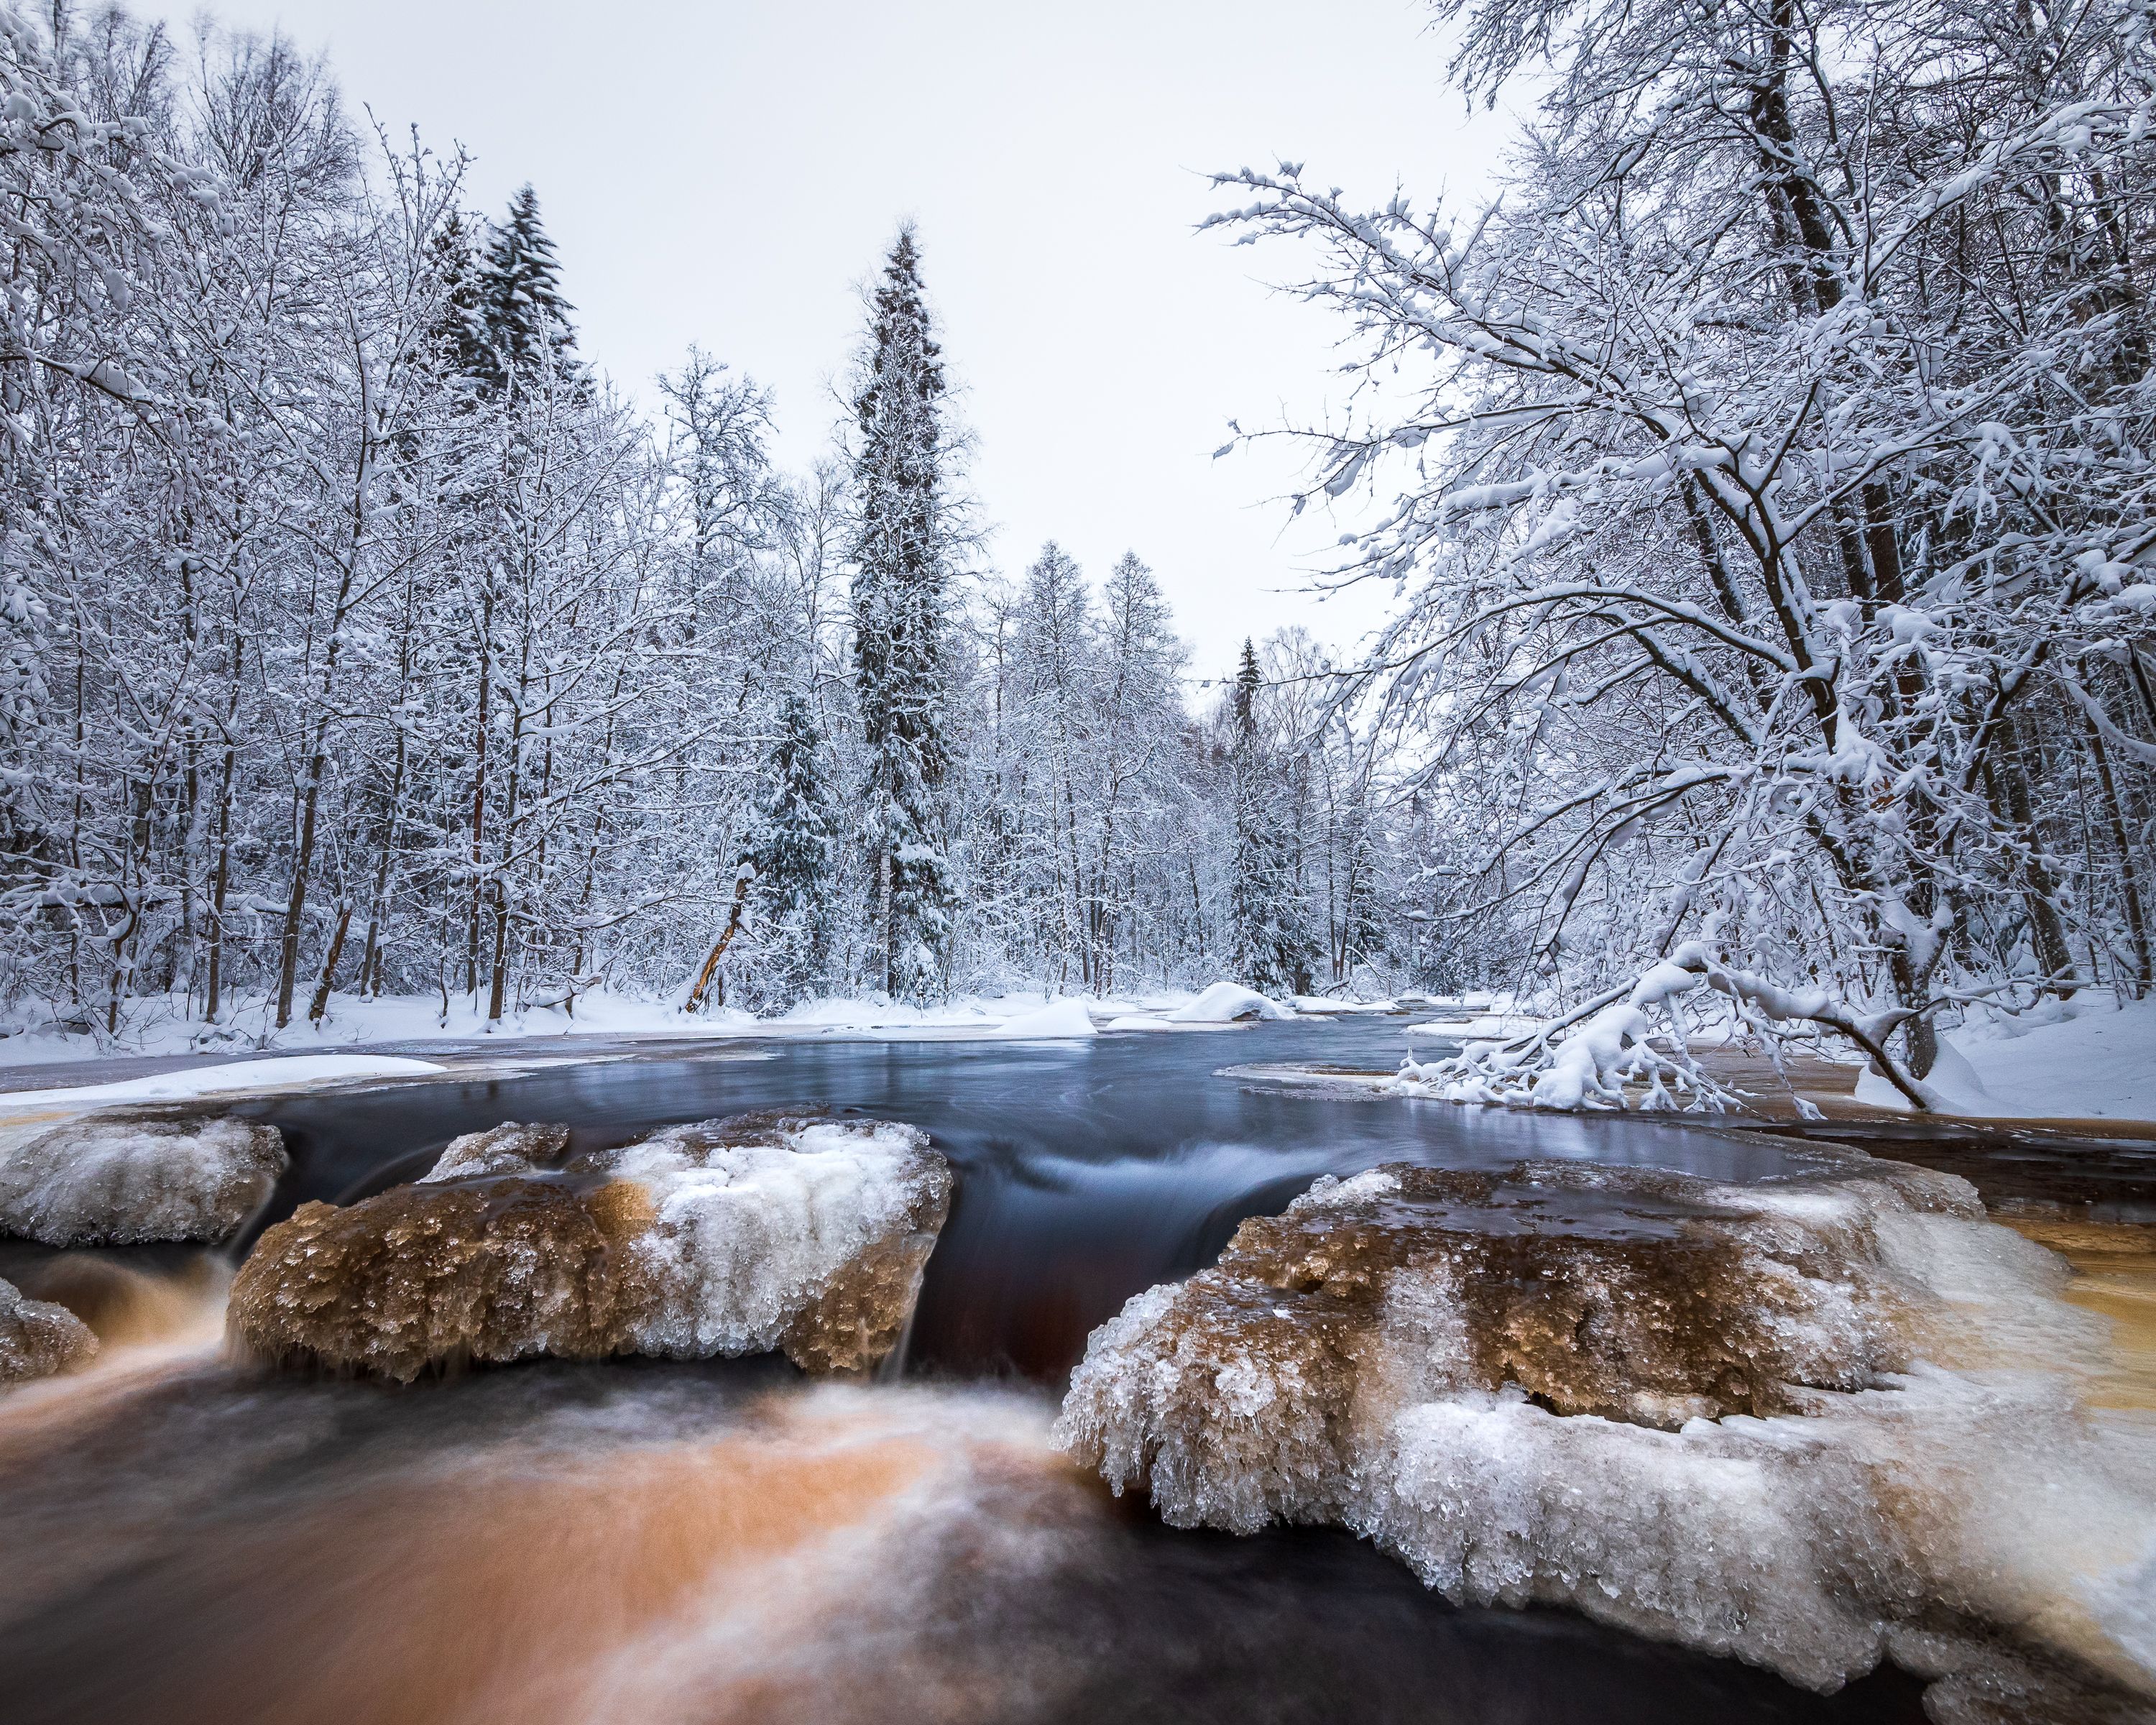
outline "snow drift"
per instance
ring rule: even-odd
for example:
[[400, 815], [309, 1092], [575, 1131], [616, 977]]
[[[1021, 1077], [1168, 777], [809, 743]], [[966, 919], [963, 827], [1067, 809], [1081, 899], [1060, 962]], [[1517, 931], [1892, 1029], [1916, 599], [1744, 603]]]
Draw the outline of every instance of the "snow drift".
[[1001, 1040], [1061, 1040], [1094, 1037], [1097, 1033], [1084, 1000], [1067, 996], [1050, 1003], [1040, 1009], [1011, 1018], [994, 1034]]
[[[1927, 1087], [1938, 1093], [1942, 1110], [1961, 1116], [2156, 1120], [2156, 1000], [2133, 1002], [2116, 1008], [2084, 995], [2073, 1003], [2048, 1002], [2047, 1011], [1972, 1016], [1972, 1021], [1940, 1041], [1938, 1062], [1925, 1076]], [[1858, 1080], [1855, 1099], [1876, 1106], [1906, 1111], [1908, 1102], [1882, 1075], [1867, 1070]]]
[[231, 1234], [265, 1201], [289, 1162], [277, 1129], [258, 1122], [143, 1109], [106, 1111], [72, 1121], [27, 1141], [0, 1158], [0, 1230], [55, 1245], [218, 1240]]
[[1261, 993], [1224, 980], [1209, 986], [1191, 1001], [1164, 1015], [1167, 1022], [1188, 1024], [1226, 1024], [1242, 1019], [1286, 1019], [1294, 1016], [1293, 1012]]
[[62, 1305], [26, 1298], [11, 1282], [0, 1279], [0, 1384], [46, 1376], [87, 1360], [96, 1353], [99, 1343], [93, 1331]]
[[1373, 1539], [1457, 1603], [1569, 1604], [1609, 1622], [1763, 1664], [1799, 1682], [1829, 1690], [1887, 1656], [1932, 1679], [1934, 1717], [1969, 1719], [2133, 1717], [2156, 1695], [2156, 1636], [2148, 1582], [2156, 1560], [2156, 1426], [2145, 1415], [2088, 1411], [2074, 1389], [2101, 1342], [2101, 1323], [2056, 1299], [2057, 1260], [1983, 1219], [1969, 1188], [1949, 1177], [1869, 1161], [1848, 1173], [1740, 1189], [1645, 1170], [1523, 1164], [1501, 1178], [1396, 1166], [1316, 1186], [1281, 1217], [1246, 1221], [1213, 1270], [1138, 1296], [1092, 1337], [1058, 1422], [1059, 1441], [1118, 1491], [1144, 1485], [1169, 1523], [1251, 1531], [1272, 1521], [1334, 1522]]
[[344, 1208], [311, 1203], [266, 1233], [235, 1279], [229, 1312], [236, 1336], [257, 1353], [410, 1379], [428, 1368], [465, 1360], [505, 1362], [543, 1354], [586, 1359], [624, 1353], [698, 1358], [779, 1350], [808, 1370], [858, 1372], [876, 1365], [898, 1343], [950, 1199], [948, 1166], [917, 1130], [894, 1124], [764, 1113], [666, 1129], [624, 1147], [578, 1155], [552, 1168], [567, 1143], [566, 1127], [510, 1124], [454, 1141], [425, 1179]]

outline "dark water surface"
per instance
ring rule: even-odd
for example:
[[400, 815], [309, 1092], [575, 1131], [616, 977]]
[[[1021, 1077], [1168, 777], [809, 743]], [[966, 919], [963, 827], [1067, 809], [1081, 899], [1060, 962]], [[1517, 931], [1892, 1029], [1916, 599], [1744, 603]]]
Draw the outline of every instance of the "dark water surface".
[[1142, 1288], [1209, 1264], [1242, 1217], [1278, 1209], [1316, 1177], [1398, 1160], [1494, 1168], [1532, 1158], [1645, 1164], [1742, 1181], [1801, 1171], [1804, 1148], [1640, 1119], [1561, 1118], [1314, 1092], [1214, 1076], [1225, 1064], [1284, 1060], [1386, 1069], [1405, 1045], [1397, 1019], [1030, 1045], [820, 1040], [241, 1105], [283, 1129], [295, 1163], [264, 1224], [307, 1199], [349, 1199], [422, 1173], [449, 1137], [508, 1119], [571, 1122], [583, 1148], [665, 1124], [762, 1107], [818, 1104], [922, 1126], [959, 1173], [955, 1210], [930, 1263], [902, 1384], [815, 1389], [778, 1363], [530, 1364], [410, 1387], [265, 1377], [198, 1344], [0, 1399], [0, 1716], [13, 1725], [126, 1721], [396, 1722], [732, 1720], [1548, 1722], [1917, 1720], [1917, 1684], [1887, 1672], [1818, 1697], [1749, 1668], [1656, 1645], [1560, 1612], [1454, 1609], [1373, 1548], [1333, 1532], [1281, 1530], [1252, 1538], [1172, 1531], [1059, 1464], [1044, 1440], [1056, 1391], [1091, 1328]]
[[1559, 1117], [1292, 1088], [1214, 1076], [1223, 1065], [1280, 1061], [1394, 1069], [1408, 1043], [1399, 1019], [1327, 1024], [1270, 1024], [1217, 1031], [1124, 1034], [1061, 1044], [817, 1041], [766, 1045], [762, 1059], [650, 1057], [543, 1070], [520, 1078], [408, 1086], [244, 1105], [236, 1111], [279, 1126], [295, 1162], [262, 1226], [309, 1199], [342, 1203], [423, 1174], [451, 1137], [510, 1120], [570, 1122], [577, 1150], [617, 1143], [648, 1128], [754, 1109], [823, 1104], [848, 1113], [900, 1120], [926, 1129], [959, 1174], [955, 1206], [929, 1266], [908, 1358], [909, 1370], [977, 1375], [1007, 1372], [1053, 1383], [1080, 1357], [1086, 1333], [1143, 1288], [1209, 1265], [1244, 1217], [1279, 1211], [1321, 1173], [1349, 1174], [1391, 1160], [1496, 1168], [1530, 1158], [1648, 1165], [1742, 1182], [1804, 1167], [1803, 1146], [1784, 1150], [1694, 1125], [1589, 1117]]

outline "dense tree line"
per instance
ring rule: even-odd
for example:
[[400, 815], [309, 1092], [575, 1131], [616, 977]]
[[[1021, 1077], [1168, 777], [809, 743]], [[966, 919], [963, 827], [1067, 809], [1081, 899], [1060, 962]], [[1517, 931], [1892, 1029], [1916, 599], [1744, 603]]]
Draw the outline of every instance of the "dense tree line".
[[0, 10], [0, 183], [8, 247], [0, 362], [0, 988], [23, 1023], [53, 1019], [110, 1033], [158, 1013], [237, 1035], [326, 1013], [341, 994], [422, 994], [494, 1016], [614, 987], [767, 1009], [829, 991], [882, 990], [913, 1000], [1014, 983], [1102, 991], [1244, 973], [1276, 988], [1332, 986], [1385, 957], [1389, 842], [1375, 746], [1303, 697], [1307, 642], [1270, 643], [1270, 667], [1213, 713], [1193, 714], [1186, 659], [1154, 575], [1133, 555], [1093, 583], [1052, 545], [1016, 580], [998, 578], [979, 547], [916, 238], [901, 232], [870, 301], [846, 424], [827, 464], [801, 475], [773, 466], [768, 395], [700, 350], [663, 378], [646, 414], [580, 353], [562, 273], [530, 187], [491, 222], [465, 208], [462, 161], [353, 125], [325, 69], [280, 42], [208, 31], [183, 41], [118, 11], [58, 8], [37, 23]]
[[1416, 895], [1458, 970], [1593, 1005], [1669, 957], [1764, 1022], [1844, 1019], [1898, 1031], [1913, 1074], [1929, 1067], [1938, 1018], [1975, 1000], [2151, 989], [2156, 820], [2156, 525], [2149, 509], [2156, 429], [2149, 310], [2156, 231], [2156, 50], [2137, 2], [1575, 5], [1571, 0], [1445, 0], [1457, 85], [1476, 100], [1517, 91], [1532, 115], [1496, 199], [1478, 209], [1359, 208], [1290, 166], [1224, 177], [1245, 204], [1219, 221], [1317, 254], [1307, 294], [1338, 307], [1363, 342], [1368, 381], [1349, 424], [1320, 436], [1312, 501], [1360, 508], [1342, 576], [1399, 583], [1405, 595], [1389, 633], [1337, 699], [1373, 701], [1409, 734], [1412, 824], [1430, 821]]

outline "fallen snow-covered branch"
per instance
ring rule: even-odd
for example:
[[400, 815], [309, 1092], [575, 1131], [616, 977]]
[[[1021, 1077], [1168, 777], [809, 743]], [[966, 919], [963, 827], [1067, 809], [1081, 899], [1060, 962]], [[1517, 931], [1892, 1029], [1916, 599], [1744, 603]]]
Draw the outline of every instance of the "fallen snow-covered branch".
[[1721, 1111], [1743, 1106], [1745, 1095], [1704, 1071], [1687, 1045], [1678, 1002], [1703, 984], [1727, 999], [1741, 1024], [1769, 1037], [1791, 1023], [1812, 1023], [1851, 1039], [1917, 1111], [1933, 1111], [1939, 1101], [1887, 1050], [1886, 1040], [1910, 1015], [1907, 1010], [1863, 1014], [1825, 988], [1789, 988], [1758, 973], [1724, 963], [1704, 942], [1691, 942], [1654, 965], [1629, 987], [1611, 990], [1518, 1037], [1470, 1044], [1456, 1056], [1428, 1062], [1404, 1061], [1398, 1081], [1404, 1093], [1456, 1101], [1570, 1110], [1599, 1108]]

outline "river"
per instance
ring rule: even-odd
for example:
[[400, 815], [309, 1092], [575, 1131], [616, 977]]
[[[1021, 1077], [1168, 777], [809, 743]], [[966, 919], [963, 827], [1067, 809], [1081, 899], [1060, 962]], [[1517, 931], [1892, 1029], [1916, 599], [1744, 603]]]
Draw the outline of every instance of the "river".
[[721, 1046], [236, 1105], [282, 1130], [294, 1163], [258, 1229], [310, 1198], [346, 1202], [423, 1173], [449, 1138], [508, 1119], [569, 1122], [579, 1148], [614, 1144], [653, 1126], [806, 1103], [924, 1127], [958, 1175], [899, 1368], [870, 1385], [813, 1384], [777, 1362], [530, 1363], [398, 1388], [263, 1373], [220, 1345], [221, 1266], [177, 1249], [58, 1255], [18, 1244], [0, 1250], [0, 1274], [97, 1313], [109, 1348], [95, 1369], [0, 1399], [0, 1482], [8, 1529], [0, 1578], [0, 1668], [13, 1725], [61, 1722], [1060, 1720], [1571, 1722], [1917, 1720], [1919, 1684], [1885, 1668], [1829, 1696], [1559, 1611], [1453, 1609], [1371, 1547], [1327, 1529], [1277, 1530], [1251, 1538], [1171, 1530], [1061, 1461], [1046, 1440], [1059, 1392], [1089, 1332], [1139, 1290], [1209, 1265], [1243, 1217], [1277, 1211], [1314, 1178], [1399, 1161], [1496, 1169], [1529, 1158], [1654, 1167], [1743, 1183], [1804, 1170], [1804, 1145], [1661, 1119], [1540, 1117], [1217, 1076], [1231, 1062], [1390, 1068], [1405, 1047], [1399, 1019], [1365, 1019], [1036, 1045], [838, 1038]]

